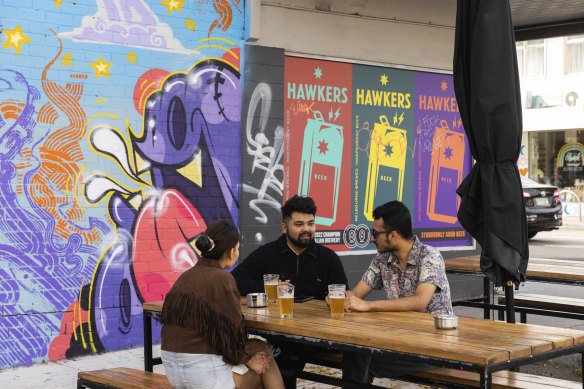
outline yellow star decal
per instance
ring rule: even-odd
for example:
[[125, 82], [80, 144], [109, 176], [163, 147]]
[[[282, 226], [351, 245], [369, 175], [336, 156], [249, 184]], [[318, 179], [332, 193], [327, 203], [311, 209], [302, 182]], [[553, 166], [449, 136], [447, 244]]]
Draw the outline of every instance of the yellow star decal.
[[137, 62], [137, 54], [131, 51], [129, 51], [127, 56], [126, 59], [130, 64], [136, 64]]
[[170, 13], [174, 11], [182, 12], [182, 8], [181, 7], [185, 5], [185, 1], [183, 0], [163, 0], [160, 4], [167, 7], [167, 13]]
[[102, 57], [99, 57], [98, 61], [90, 63], [90, 67], [94, 69], [96, 78], [98, 78], [103, 75], [104, 76], [110, 77], [109, 68], [111, 66], [111, 62], [104, 62]]
[[186, 18], [186, 21], [184, 25], [187, 29], [191, 31], [195, 31], [196, 21], [189, 19], [191, 18]]
[[23, 33], [20, 25], [16, 25], [14, 29], [11, 30], [7, 29], [5, 31], [7, 37], [5, 42], [2, 47], [4, 48], [11, 47], [15, 49], [16, 53], [20, 55], [21, 47], [23, 43], [30, 43], [31, 41], [29, 37]]
[[448, 85], [446, 81], [442, 81], [440, 86], [442, 91], [444, 92], [448, 89]]
[[72, 57], [72, 53], [67, 53], [61, 58], [63, 58], [62, 63], [61, 61], [60, 66], [68, 67], [73, 66], [72, 61], [71, 63]]
[[62, 4], [62, 0], [56, 0], [54, 1], [55, 5], [56, 8], [60, 8], [61, 4]]
[[388, 78], [386, 74], [382, 74], [384, 75], [381, 75], [380, 79], [380, 83], [384, 86], [388, 83]]

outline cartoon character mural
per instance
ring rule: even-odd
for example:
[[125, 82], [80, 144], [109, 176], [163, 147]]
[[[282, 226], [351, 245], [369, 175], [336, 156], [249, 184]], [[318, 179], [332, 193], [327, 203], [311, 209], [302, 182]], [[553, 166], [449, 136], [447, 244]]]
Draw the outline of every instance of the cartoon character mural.
[[[162, 299], [178, 276], [198, 260], [187, 242], [204, 230], [208, 222], [220, 218], [238, 224], [240, 92], [239, 51], [230, 37], [240, 35], [243, 24], [239, 1], [184, 3], [164, 2], [152, 6], [142, 0], [123, 2], [96, 1], [97, 12], [80, 15], [92, 6], [57, 2], [38, 5], [52, 12], [55, 33], [49, 32], [46, 48], [30, 63], [19, 55], [29, 55], [28, 44], [42, 39], [27, 29], [28, 24], [7, 27], [5, 43], [0, 36], [0, 323], [0, 368], [130, 347], [142, 343], [142, 302]], [[152, 66], [151, 51], [166, 52], [168, 69]], [[67, 7], [76, 28], [60, 26], [59, 7]], [[192, 16], [217, 12], [217, 18], [186, 19], [180, 15], [184, 6]], [[102, 43], [100, 53], [86, 49]]]
[[[135, 328], [135, 323], [141, 323], [141, 303], [161, 300], [181, 273], [195, 264], [197, 259], [188, 242], [205, 229], [208, 222], [219, 218], [237, 224], [239, 169], [237, 159], [227, 166], [216, 156], [228, 154], [237, 149], [239, 140], [239, 72], [229, 63], [219, 59], [200, 62], [188, 72], [168, 75], [160, 88], [145, 101], [144, 128], [140, 137], [130, 133], [131, 142], [125, 154], [130, 158], [135, 157], [134, 168], [129, 174], [135, 177], [149, 175], [147, 182], [152, 182], [152, 194], [141, 203], [138, 195], [115, 189], [109, 201], [110, 214], [117, 226], [119, 241], [111, 247], [101, 260], [89, 299], [93, 301], [94, 320], [102, 345], [119, 342], [119, 335], [110, 336], [109, 331], [117, 326], [122, 334], [137, 331], [129, 338], [141, 336], [141, 327]], [[105, 177], [95, 174], [86, 183], [86, 195], [91, 202], [99, 202], [111, 188], [104, 185]], [[102, 151], [100, 139], [118, 136], [112, 129], [96, 128], [91, 135], [92, 144]], [[119, 295], [102, 297], [100, 283], [119, 280]], [[117, 307], [113, 313], [111, 307]]]

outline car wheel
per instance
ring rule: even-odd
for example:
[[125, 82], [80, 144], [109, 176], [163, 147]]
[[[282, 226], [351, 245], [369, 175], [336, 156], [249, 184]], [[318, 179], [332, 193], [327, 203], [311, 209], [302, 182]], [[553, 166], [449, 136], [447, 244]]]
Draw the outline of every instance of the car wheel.
[[531, 239], [537, 235], [537, 232], [528, 232], [528, 238]]

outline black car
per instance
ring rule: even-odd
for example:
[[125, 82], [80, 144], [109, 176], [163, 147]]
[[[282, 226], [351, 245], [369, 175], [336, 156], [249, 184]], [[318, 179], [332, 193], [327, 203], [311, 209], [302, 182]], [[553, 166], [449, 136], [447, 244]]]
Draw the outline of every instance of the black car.
[[525, 177], [521, 177], [526, 212], [528, 231], [528, 235], [531, 240], [539, 231], [550, 231], [559, 228], [562, 224], [562, 208], [559, 190], [554, 186], [544, 184], [540, 184]]

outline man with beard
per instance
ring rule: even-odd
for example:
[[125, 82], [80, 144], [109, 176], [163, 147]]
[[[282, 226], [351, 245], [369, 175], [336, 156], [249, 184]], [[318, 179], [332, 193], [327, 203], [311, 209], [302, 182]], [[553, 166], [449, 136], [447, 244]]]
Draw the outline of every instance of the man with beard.
[[287, 201], [281, 209], [283, 221], [282, 226], [282, 235], [276, 240], [260, 247], [254, 251], [240, 264], [231, 273], [235, 277], [241, 295], [264, 291], [263, 280], [263, 274], [279, 274], [281, 282], [288, 282], [295, 285], [295, 296], [311, 296], [317, 299], [324, 300], [327, 294], [329, 284], [347, 284], [347, 279], [341, 261], [334, 251], [314, 241], [316, 207], [312, 198], [295, 195]]
[[[453, 314], [449, 285], [446, 275], [443, 257], [437, 249], [422, 243], [412, 232], [412, 225], [410, 212], [404, 204], [398, 201], [391, 201], [376, 208], [373, 212], [374, 222], [371, 231], [372, 239], [376, 246], [378, 253], [355, 288], [347, 292], [345, 303], [345, 311], [361, 312], [374, 311], [380, 312], [395, 311], [416, 311], [437, 314]], [[386, 358], [361, 355], [345, 355], [343, 361], [343, 378], [354, 381], [371, 383], [374, 377], [394, 378], [410, 372], [427, 369], [428, 365], [415, 365], [397, 360], [390, 360]], [[384, 289], [387, 296], [387, 300], [364, 300], [373, 289]]]
[[[260, 247], [251, 253], [232, 273], [237, 283], [241, 295], [264, 291], [263, 280], [263, 274], [280, 274], [280, 282], [287, 282], [295, 285], [295, 296], [309, 296], [319, 299], [324, 300], [327, 294], [329, 284], [347, 284], [347, 279], [341, 261], [335, 252], [314, 241], [316, 207], [312, 198], [295, 195], [287, 201], [281, 209], [283, 221], [282, 226], [282, 235], [276, 240]], [[276, 358], [277, 364], [283, 369], [299, 371], [303, 369], [308, 355], [315, 351], [313, 347], [292, 343], [277, 342], [282, 352]], [[283, 377], [287, 389], [296, 387], [296, 377]]]

